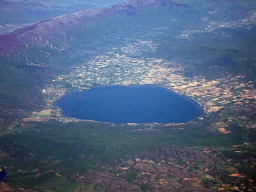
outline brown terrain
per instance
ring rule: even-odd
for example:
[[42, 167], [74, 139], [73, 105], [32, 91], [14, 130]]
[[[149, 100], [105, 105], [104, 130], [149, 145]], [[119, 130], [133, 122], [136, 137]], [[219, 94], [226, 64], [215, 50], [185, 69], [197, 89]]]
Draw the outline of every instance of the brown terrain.
[[[221, 164], [226, 165], [226, 161], [219, 156], [210, 153], [210, 148], [205, 148], [200, 150], [184, 149], [174, 147], [162, 146], [156, 147], [154, 152], [146, 149], [132, 156], [128, 156], [120, 159], [119, 162], [112, 165], [107, 165], [101, 166], [101, 171], [90, 170], [85, 174], [76, 173], [70, 178], [79, 183], [91, 183], [96, 184], [101, 187], [102, 191], [139, 191], [141, 185], [146, 185], [146, 191], [214, 191], [214, 182], [220, 182], [218, 190], [234, 190], [238, 188], [231, 184], [243, 183], [246, 180], [245, 175], [238, 173], [234, 167], [229, 166], [230, 172], [229, 172], [217, 166]], [[229, 184], [224, 184], [220, 175], [227, 175], [225, 179], [228, 180]], [[130, 175], [134, 175], [132, 181], [127, 179]]]
[[[248, 177], [250, 174], [249, 170], [256, 165], [256, 158], [252, 156], [240, 159], [232, 159], [226, 158], [221, 155], [223, 150], [209, 147], [200, 147], [182, 148], [167, 146], [158, 146], [154, 147], [145, 147], [144, 150], [128, 155], [123, 156], [122, 158], [110, 160], [101, 163], [93, 154], [88, 157], [88, 161], [96, 161], [97, 163], [93, 168], [84, 173], [73, 172], [70, 176], [66, 176], [69, 180], [80, 183], [84, 186], [90, 185], [98, 187], [99, 191], [141, 191], [143, 188], [143, 191], [181, 191], [203, 191], [249, 191], [253, 189], [254, 181], [253, 177]], [[40, 160], [38, 164], [44, 164], [48, 169], [46, 172], [36, 168], [29, 170], [19, 170], [21, 174], [33, 173], [36, 178], [41, 175], [51, 172], [61, 178], [56, 167], [63, 160], [55, 160], [51, 162], [46, 160]], [[1, 182], [0, 187], [1, 191], [33, 191], [20, 188], [10, 187], [7, 183]], [[236, 145], [230, 146], [230, 151], [241, 155], [244, 146], [249, 146], [247, 142], [245, 145]], [[14, 160], [9, 154], [0, 149], [0, 159], [5, 159]], [[30, 158], [35, 158], [36, 153], [30, 153]]]
[[17, 188], [9, 186], [8, 184], [2, 181], [0, 181], [0, 191], [3, 192], [32, 192], [35, 190], [20, 188], [22, 187]]

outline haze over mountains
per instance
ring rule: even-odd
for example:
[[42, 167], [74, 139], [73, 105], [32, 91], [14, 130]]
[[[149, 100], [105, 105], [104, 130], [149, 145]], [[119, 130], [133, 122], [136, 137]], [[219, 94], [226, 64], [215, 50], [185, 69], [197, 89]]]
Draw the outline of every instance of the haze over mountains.
[[0, 37], [1, 50], [1, 54], [8, 54], [14, 50], [19, 46], [26, 44], [33, 45], [49, 45], [49, 41], [46, 40], [51, 39], [62, 36], [66, 33], [73, 32], [87, 23], [93, 23], [97, 20], [101, 18], [117, 15], [125, 14], [130, 16], [135, 15], [139, 11], [146, 8], [153, 7], [162, 6], [179, 7], [188, 8], [184, 11], [191, 11], [191, 8], [184, 4], [176, 3], [172, 1], [168, 0], [149, 1], [131, 0], [127, 2], [122, 4], [112, 6], [108, 8], [96, 8], [84, 10], [78, 12], [73, 14], [57, 17], [50, 19], [43, 20], [37, 23], [23, 28], [17, 29], [10, 33]]

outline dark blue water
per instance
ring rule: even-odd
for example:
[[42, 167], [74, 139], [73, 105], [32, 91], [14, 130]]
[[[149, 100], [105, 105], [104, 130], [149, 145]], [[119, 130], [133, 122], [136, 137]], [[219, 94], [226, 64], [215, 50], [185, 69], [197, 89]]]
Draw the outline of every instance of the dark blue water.
[[3, 167], [1, 172], [0, 170], [0, 181], [2, 181], [6, 182], [6, 180], [4, 179], [7, 173], [5, 169]]
[[64, 116], [72, 117], [80, 119], [96, 120], [97, 121], [119, 123], [148, 123], [152, 122], [165, 123], [181, 123], [188, 122], [194, 118], [203, 115], [203, 111], [197, 103], [186, 97], [177, 94], [167, 89], [161, 87], [150, 85], [146, 85], [142, 86], [113, 86], [99, 87], [88, 90], [89, 91], [71, 93], [63, 96], [55, 102], [55, 105], [60, 107]]

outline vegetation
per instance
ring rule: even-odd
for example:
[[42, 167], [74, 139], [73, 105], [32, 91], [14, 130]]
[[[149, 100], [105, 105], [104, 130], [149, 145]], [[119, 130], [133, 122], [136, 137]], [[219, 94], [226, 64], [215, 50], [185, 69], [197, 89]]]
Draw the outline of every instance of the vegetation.
[[143, 183], [140, 185], [140, 189], [143, 191], [147, 191], [148, 186], [147, 183]]
[[133, 181], [137, 176], [137, 174], [133, 173], [131, 173], [127, 175], [125, 179], [126, 179], [127, 182], [132, 183], [133, 183]]

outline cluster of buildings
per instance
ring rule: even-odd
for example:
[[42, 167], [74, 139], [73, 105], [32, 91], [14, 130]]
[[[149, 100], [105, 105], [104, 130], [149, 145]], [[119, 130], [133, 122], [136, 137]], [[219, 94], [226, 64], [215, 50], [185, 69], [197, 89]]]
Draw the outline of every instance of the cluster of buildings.
[[[63, 84], [68, 84], [76, 91], [89, 89], [96, 86], [117, 85], [138, 85], [153, 84], [161, 86], [180, 94], [186, 96], [190, 99], [201, 104], [207, 114], [220, 111], [226, 107], [241, 108], [246, 105], [255, 108], [256, 100], [256, 92], [253, 81], [244, 81], [244, 76], [228, 77], [224, 79], [220, 79], [210, 80], [202, 76], [198, 77], [190, 78], [183, 75], [183, 65], [182, 61], [174, 60], [167, 60], [150, 57], [143, 57], [143, 53], [149, 51], [154, 52], [157, 46], [151, 41], [147, 41], [138, 39], [135, 41], [128, 41], [123, 45], [119, 44], [104, 54], [95, 56], [94, 58], [83, 64], [78, 64], [71, 73], [59, 76], [53, 80], [53, 84], [46, 87], [43, 91], [47, 104], [47, 109], [40, 113], [33, 114], [33, 119], [24, 119], [24, 121], [40, 121], [42, 116], [46, 116], [51, 117], [53, 113], [55, 118], [63, 119], [63, 122], [70, 122], [65, 118], [61, 117], [60, 110], [52, 106], [53, 101], [60, 97], [67, 92]], [[256, 123], [249, 119], [252, 128]], [[246, 120], [247, 116], [239, 117], [233, 117]], [[232, 121], [232, 117], [229, 117], [229, 121]], [[48, 115], [42, 114], [47, 112]], [[220, 131], [225, 132], [222, 128]], [[53, 110], [50, 113], [49, 109]]]

